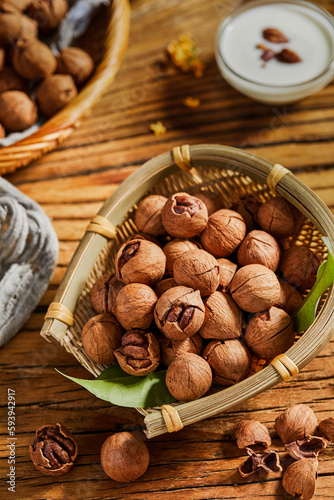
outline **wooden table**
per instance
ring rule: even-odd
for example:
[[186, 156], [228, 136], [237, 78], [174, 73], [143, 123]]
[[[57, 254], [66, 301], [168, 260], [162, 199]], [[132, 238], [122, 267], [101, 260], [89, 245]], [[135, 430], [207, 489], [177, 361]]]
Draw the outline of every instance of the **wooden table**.
[[[38, 202], [52, 219], [60, 241], [59, 261], [48, 289], [40, 305], [22, 331], [1, 350], [1, 423], [6, 422], [7, 388], [15, 389], [16, 396], [16, 494], [7, 491], [5, 482], [0, 485], [0, 498], [31, 500], [121, 499], [176, 500], [211, 499], [279, 500], [290, 498], [284, 491], [279, 479], [270, 478], [265, 481], [257, 474], [242, 481], [236, 469], [245, 455], [236, 446], [233, 436], [233, 424], [242, 417], [258, 419], [269, 427], [273, 437], [273, 448], [280, 450], [283, 466], [287, 459], [273, 430], [273, 423], [278, 413], [294, 403], [306, 403], [312, 407], [320, 420], [334, 414], [334, 341], [294, 379], [254, 398], [230, 412], [187, 427], [177, 434], [165, 435], [148, 442], [151, 458], [148, 472], [136, 482], [128, 485], [116, 483], [106, 477], [99, 463], [100, 447], [111, 432], [140, 428], [143, 419], [135, 410], [115, 407], [98, 399], [56, 373], [54, 367], [78, 377], [88, 375], [78, 362], [58, 346], [48, 343], [39, 336], [44, 314], [90, 219], [106, 199], [126, 177], [150, 157], [184, 143], [218, 143], [241, 147], [267, 159], [283, 164], [308, 185], [334, 210], [334, 84], [295, 105], [275, 107], [258, 104], [236, 92], [223, 81], [217, 69], [213, 53], [213, 35], [220, 21], [237, 2], [218, 0], [134, 0], [133, 4], [132, 27], [129, 48], [115, 83], [103, 97], [92, 114], [72, 136], [54, 152], [7, 178], [23, 192]], [[72, 430], [78, 440], [79, 456], [70, 474], [54, 479], [42, 475], [33, 468], [27, 448], [34, 439], [34, 432], [41, 424], [60, 421]], [[207, 66], [203, 78], [197, 79], [164, 64], [164, 51], [169, 41], [185, 32], [190, 32], [201, 51]], [[321, 454], [316, 494], [318, 500], [334, 498], [334, 449], [329, 447]], [[167, 128], [167, 134], [157, 137], [150, 132], [149, 124], [161, 120]], [[182, 104], [187, 95], [201, 99], [201, 106], [191, 111]], [[6, 424], [1, 430], [1, 457], [8, 457]], [[1, 460], [1, 477], [5, 479], [8, 472], [7, 460]], [[334, 13], [334, 1], [320, 2]]]

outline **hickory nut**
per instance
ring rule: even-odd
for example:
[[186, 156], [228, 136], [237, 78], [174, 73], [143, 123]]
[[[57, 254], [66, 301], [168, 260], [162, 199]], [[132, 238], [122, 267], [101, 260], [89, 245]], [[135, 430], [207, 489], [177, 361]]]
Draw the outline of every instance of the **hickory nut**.
[[230, 292], [232, 297], [240, 308], [248, 312], [259, 312], [269, 308], [275, 304], [279, 300], [280, 294], [280, 286], [277, 278], [274, 272], [262, 265], [256, 264], [250, 264], [239, 269], [234, 276], [230, 286]]
[[299, 211], [285, 199], [279, 196], [271, 198], [261, 205], [257, 213], [257, 221], [262, 229], [278, 239], [285, 238], [294, 234], [298, 227], [301, 215]]
[[318, 425], [317, 419], [312, 409], [306, 405], [302, 404], [298, 404], [289, 408], [278, 416], [275, 421], [275, 428], [279, 436], [284, 444], [303, 439], [310, 435], [314, 435]]
[[167, 290], [168, 290], [174, 287], [178, 286], [178, 285], [174, 279], [175, 278], [168, 278], [158, 282], [155, 286], [154, 289], [155, 292], [159, 299]]
[[123, 287], [119, 292], [116, 298], [115, 309], [115, 315], [125, 330], [138, 329], [148, 329], [153, 320], [155, 306], [158, 299], [153, 290], [147, 285], [137, 283], [133, 283]]
[[99, 314], [104, 313], [109, 313], [114, 312], [116, 298], [118, 293], [125, 285], [123, 282], [119, 281], [113, 273], [108, 273], [101, 276], [94, 284], [90, 293], [91, 302], [95, 312]]
[[219, 339], [224, 340], [237, 338], [241, 336], [243, 320], [242, 313], [232, 298], [228, 294], [217, 291], [204, 300], [205, 310], [205, 317], [204, 322], [200, 329], [200, 335], [206, 339]]
[[216, 257], [225, 257], [233, 253], [243, 240], [246, 233], [246, 226], [241, 215], [239, 213], [226, 209], [221, 209], [214, 213], [210, 216], [206, 227], [201, 235], [200, 239], [204, 249]]
[[200, 249], [196, 250], [191, 250], [181, 255], [175, 262], [173, 270], [175, 281], [180, 285], [188, 286], [200, 291], [202, 295], [208, 295], [214, 292], [218, 288], [219, 282], [219, 266], [217, 260], [210, 254], [203, 250]]
[[203, 358], [206, 359], [212, 368], [214, 373], [214, 382], [220, 385], [233, 385], [245, 378], [250, 367], [251, 361], [251, 356], [247, 348], [240, 340], [234, 339], [224, 341], [214, 340], [209, 343], [204, 350], [203, 354]]
[[13, 90], [25, 92], [27, 89], [26, 83], [12, 68], [8, 67], [4, 67], [0, 72], [0, 93]]
[[201, 233], [207, 224], [208, 218], [208, 213], [205, 204], [199, 199], [184, 192], [180, 192], [169, 197], [161, 212], [162, 222], [167, 232], [172, 236], [178, 238], [188, 238], [193, 237]]
[[126, 243], [119, 249], [115, 261], [117, 278], [127, 283], [142, 283], [148, 285], [152, 285], [161, 280], [165, 272], [166, 258], [161, 248], [150, 241], [137, 239]]
[[292, 318], [281, 309], [272, 306], [269, 310], [255, 314], [247, 324], [245, 332], [245, 341], [247, 345], [253, 352], [259, 356], [269, 359], [273, 358], [287, 351], [294, 344], [295, 335]]
[[237, 269], [237, 264], [234, 263], [227, 259], [223, 258], [218, 258], [217, 261], [219, 265], [219, 290], [223, 292], [229, 292], [230, 288], [230, 285], [233, 278]]
[[19, 132], [25, 130], [34, 124], [37, 119], [37, 111], [35, 103], [24, 93], [19, 91], [10, 91], [0, 94], [0, 121], [7, 131], [14, 132]]
[[50, 117], [54, 115], [70, 103], [77, 95], [77, 89], [72, 77], [68, 75], [50, 75], [40, 84], [36, 91], [36, 99], [40, 110], [43, 115], [47, 117]]
[[253, 230], [255, 226], [255, 221], [257, 213], [262, 203], [258, 200], [252, 195], [246, 195], [237, 200], [232, 206], [232, 210], [239, 213], [242, 217], [246, 225], [246, 231], [247, 233]]
[[166, 231], [162, 223], [161, 212], [167, 201], [166, 197], [159, 195], [153, 195], [145, 198], [139, 203], [138, 208], [135, 214], [135, 222], [139, 230], [144, 233], [154, 236], [166, 235]]
[[82, 332], [82, 343], [85, 350], [90, 357], [95, 361], [102, 364], [112, 364], [115, 360], [114, 352], [121, 344], [121, 339], [123, 334], [123, 330], [121, 326], [113, 315], [104, 313], [93, 317], [84, 325]]
[[280, 296], [278, 302], [274, 304], [276, 307], [281, 308], [287, 313], [291, 315], [300, 305], [302, 301], [302, 297], [298, 290], [294, 286], [283, 280], [279, 278], [280, 288], [281, 286], [281, 291]]
[[57, 63], [56, 74], [63, 74], [72, 76], [73, 80], [77, 85], [81, 85], [85, 83], [92, 73], [94, 69], [94, 64], [93, 60], [89, 54], [85, 51], [77, 47], [66, 47], [60, 51], [60, 54], [57, 58]]
[[172, 240], [166, 244], [163, 248], [163, 250], [166, 256], [167, 261], [166, 262], [166, 269], [169, 275], [173, 277], [173, 269], [175, 261], [182, 255], [188, 251], [192, 250], [196, 250], [199, 248], [199, 244], [190, 240], [178, 238]]
[[283, 252], [279, 269], [283, 276], [283, 278], [291, 284], [302, 289], [310, 289], [315, 282], [320, 261], [316, 255], [306, 246], [294, 246]]
[[104, 471], [109, 477], [118, 482], [131, 482], [136, 480], [146, 472], [149, 464], [149, 453], [147, 447], [139, 437], [129, 432], [121, 432], [109, 436], [103, 444], [101, 450], [101, 464]]
[[40, 31], [45, 33], [50, 31], [58, 27], [61, 21], [65, 16], [68, 10], [68, 4], [66, 0], [32, 0], [32, 3], [28, 10], [28, 12], [38, 23]]
[[37, 39], [31, 39], [29, 40], [19, 40], [16, 45], [16, 50], [14, 51], [13, 66], [16, 72], [25, 79], [35, 82], [40, 81], [55, 72], [57, 63], [56, 64], [56, 59], [49, 47]]
[[0, 12], [0, 45], [12, 44], [18, 40], [21, 37], [25, 39], [32, 39], [37, 37], [38, 28], [36, 21], [24, 15], [19, 12]]
[[239, 265], [243, 266], [251, 264], [260, 264], [265, 266], [275, 272], [279, 264], [280, 256], [281, 252], [280, 247], [274, 237], [263, 231], [253, 230], [248, 234], [239, 247], [237, 255]]
[[241, 449], [260, 443], [268, 448], [271, 444], [271, 440], [269, 432], [266, 426], [258, 421], [254, 420], [248, 420], [244, 419], [237, 422], [235, 426], [235, 430], [238, 448]]
[[174, 361], [176, 357], [185, 353], [192, 353], [201, 356], [203, 350], [204, 344], [202, 337], [197, 333], [191, 336], [193, 337], [189, 337], [184, 340], [172, 340], [164, 336], [162, 338], [160, 342], [162, 351], [161, 360], [164, 364], [168, 366]]
[[154, 310], [155, 321], [159, 329], [169, 338], [173, 340], [183, 340], [195, 334], [201, 326], [204, 320], [204, 305], [200, 296], [200, 292], [183, 286], [178, 286], [167, 290], [159, 299]]
[[199, 398], [205, 394], [210, 389], [212, 382], [212, 372], [209, 364], [201, 357], [195, 354], [189, 353], [178, 356], [169, 366], [166, 375], [166, 384], [169, 391], [177, 400], [188, 402]]
[[314, 458], [308, 458], [297, 461], [288, 466], [283, 475], [282, 484], [284, 488], [290, 495], [294, 496], [298, 495], [304, 500], [312, 500], [315, 490], [315, 485], [317, 474], [318, 461]]
[[121, 368], [128, 374], [136, 376], [144, 376], [154, 371], [158, 367], [160, 358], [160, 347], [157, 339], [152, 333], [137, 329], [133, 329], [124, 334], [121, 341], [121, 346], [115, 352], [116, 358]]

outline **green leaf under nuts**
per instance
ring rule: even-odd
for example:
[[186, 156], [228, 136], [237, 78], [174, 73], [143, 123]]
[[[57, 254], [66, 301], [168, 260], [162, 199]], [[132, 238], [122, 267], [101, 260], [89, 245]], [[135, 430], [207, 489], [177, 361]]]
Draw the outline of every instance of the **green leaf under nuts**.
[[293, 320], [294, 322], [294, 328], [297, 333], [301, 333], [311, 326], [315, 319], [318, 302], [323, 294], [334, 282], [334, 259], [330, 249], [327, 244], [328, 238], [322, 238], [328, 249], [328, 259], [319, 266], [316, 282], [308, 294], [304, 299], [294, 316]]
[[143, 408], [160, 406], [174, 402], [175, 400], [169, 392], [165, 382], [166, 370], [151, 373], [144, 377], [131, 376], [123, 371], [118, 364], [114, 364], [99, 375], [96, 379], [90, 380], [76, 378], [64, 374], [58, 370], [55, 370], [64, 376], [80, 385], [99, 398], [119, 406]]

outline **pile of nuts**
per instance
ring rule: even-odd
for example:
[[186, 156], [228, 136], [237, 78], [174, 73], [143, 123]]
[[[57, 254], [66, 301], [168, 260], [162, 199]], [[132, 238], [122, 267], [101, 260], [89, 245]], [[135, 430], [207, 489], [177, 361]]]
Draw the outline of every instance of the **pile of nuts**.
[[97, 280], [91, 291], [91, 303], [97, 314], [87, 322], [82, 331], [82, 345], [93, 361], [108, 365], [116, 360], [126, 373], [137, 376], [143, 376], [156, 370], [160, 362], [167, 366], [166, 383], [171, 394], [179, 401], [191, 401], [205, 395], [213, 383], [224, 386], [234, 385], [256, 370], [252, 364], [261, 361], [261, 367], [291, 347], [296, 339], [291, 314], [302, 302], [302, 293], [311, 288], [315, 281], [320, 259], [306, 246], [289, 246], [290, 237], [297, 234], [303, 221], [301, 213], [283, 198], [276, 196], [262, 203], [250, 194], [235, 202], [231, 209], [221, 208], [222, 204], [218, 198], [210, 198], [204, 191], [195, 196], [180, 191], [167, 198], [160, 195], [151, 195], [141, 200], [135, 214], [135, 222], [140, 233], [133, 236], [120, 247], [115, 260], [116, 273], [105, 274]]
[[[48, 118], [54, 115], [68, 104], [76, 97], [78, 90], [87, 80], [92, 73], [94, 68], [93, 60], [88, 53], [76, 47], [68, 47], [62, 50], [58, 56], [54, 55], [48, 45], [38, 39], [38, 34], [42, 35], [49, 34], [57, 28], [68, 11], [68, 5], [67, 0], [0, 0], [0, 139], [7, 133], [24, 131], [36, 122], [39, 111], [44, 117]], [[31, 97], [32, 90], [35, 95], [36, 103]]]

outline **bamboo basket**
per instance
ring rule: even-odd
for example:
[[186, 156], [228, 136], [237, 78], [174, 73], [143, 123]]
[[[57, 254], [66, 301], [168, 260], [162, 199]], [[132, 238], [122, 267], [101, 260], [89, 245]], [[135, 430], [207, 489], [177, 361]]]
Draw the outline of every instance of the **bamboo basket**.
[[128, 0], [112, 0], [111, 6], [107, 7], [105, 12], [89, 26], [86, 34], [78, 41], [78, 45], [88, 51], [98, 65], [93, 76], [73, 101], [65, 108], [41, 126], [36, 132], [12, 145], [0, 149], [0, 175], [14, 171], [18, 168], [22, 167], [39, 158], [44, 154], [53, 150], [73, 132], [90, 112], [104, 91], [108, 88], [115, 78], [126, 49], [129, 35], [130, 23], [130, 8]]
[[[134, 214], [139, 200], [148, 194], [160, 194], [167, 196], [179, 191], [195, 193], [201, 190], [220, 195], [226, 207], [230, 207], [235, 200], [249, 192], [263, 202], [276, 192], [297, 207], [305, 215], [305, 222], [291, 244], [304, 244], [326, 259], [327, 249], [320, 237], [327, 236], [330, 250], [334, 248], [334, 219], [331, 213], [317, 196], [288, 170], [238, 149], [219, 145], [195, 145], [178, 147], [147, 162], [124, 182], [105, 203], [97, 216], [93, 218], [69, 266], [53, 303], [49, 307], [41, 333], [44, 338], [57, 341], [94, 375], [100, 374], [104, 367], [92, 361], [82, 348], [81, 331], [86, 321], [95, 314], [92, 308], [89, 295], [92, 285], [99, 276], [114, 269], [113, 262], [117, 250], [131, 235], [138, 232], [134, 222]], [[166, 432], [176, 431], [187, 425], [229, 409], [284, 380], [288, 379], [295, 375], [315, 357], [329, 341], [334, 332], [334, 287], [332, 286], [321, 303], [315, 321], [287, 352], [282, 354], [264, 369], [232, 387], [218, 390], [214, 393], [189, 403], [177, 403], [160, 408], [138, 409], [145, 417], [146, 434], [150, 438]]]

